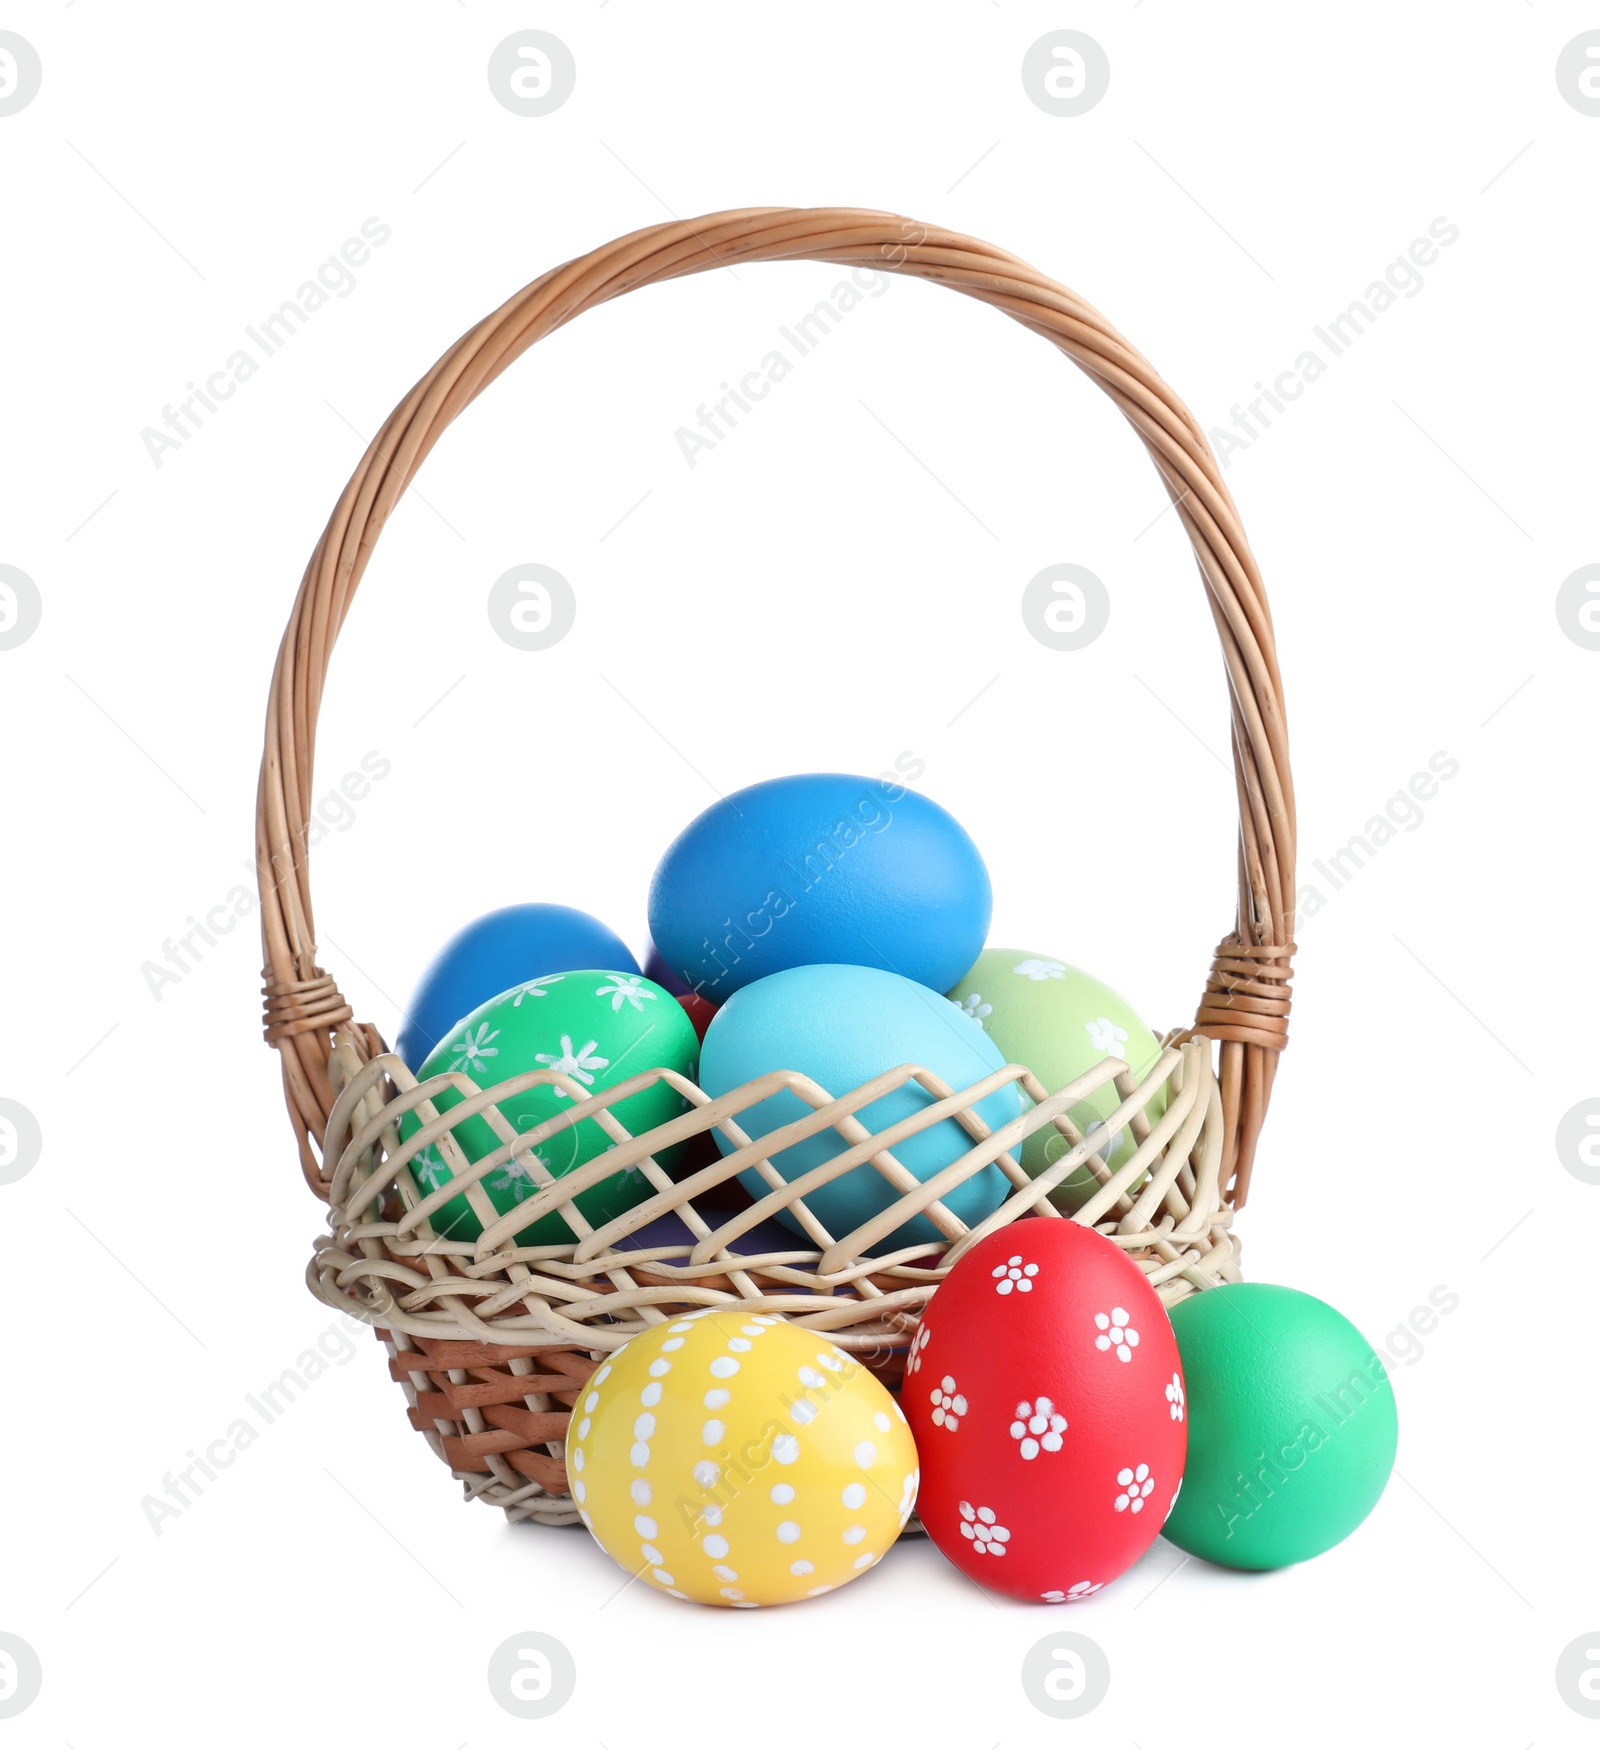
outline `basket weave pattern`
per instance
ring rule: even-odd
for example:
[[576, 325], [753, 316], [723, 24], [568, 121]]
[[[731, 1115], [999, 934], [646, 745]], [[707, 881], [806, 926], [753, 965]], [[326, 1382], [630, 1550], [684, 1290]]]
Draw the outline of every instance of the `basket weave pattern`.
[[[765, 208], [649, 227], [545, 274], [462, 338], [412, 390], [371, 443], [312, 556], [282, 643], [273, 680], [257, 809], [268, 1039], [278, 1050], [304, 1177], [331, 1208], [308, 1275], [316, 1294], [378, 1327], [416, 1425], [474, 1495], [521, 1519], [573, 1520], [561, 1444], [572, 1403], [598, 1359], [649, 1323], [728, 1299], [826, 1330], [894, 1385], [921, 1309], [950, 1265], [981, 1236], [1021, 1216], [1062, 1219], [1047, 1193], [1080, 1166], [1101, 1186], [1074, 1215], [1125, 1247], [1167, 1302], [1238, 1274], [1232, 1215], [1242, 1203], [1288, 1022], [1294, 868], [1293, 799], [1273, 631], [1259, 574], [1201, 428], [1146, 362], [1083, 300], [992, 245], [891, 215], [848, 209]], [[967, 1089], [952, 1089], [914, 1065], [892, 1067], [857, 1090], [829, 1090], [782, 1070], [715, 1099], [675, 1073], [653, 1070], [595, 1096], [551, 1070], [521, 1075], [482, 1092], [459, 1073], [418, 1083], [317, 964], [306, 842], [316, 721], [332, 647], [381, 528], [445, 427], [530, 345], [591, 306], [655, 282], [734, 263], [806, 258], [916, 275], [996, 306], [1072, 357], [1118, 406], [1149, 451], [1194, 548], [1229, 674], [1240, 829], [1238, 918], [1216, 953], [1192, 1029], [1172, 1033], [1158, 1063], [1138, 1082], [1114, 1059], [1056, 1091], [1014, 1065]], [[899, 1195], [884, 1213], [850, 1235], [829, 1233], [805, 1200], [817, 1186], [850, 1170], [878, 1172]], [[920, 1185], [893, 1153], [908, 1134], [948, 1118], [965, 1128], [972, 1147], [938, 1177]], [[554, 1181], [533, 1155], [541, 1141], [587, 1119], [606, 1131], [608, 1151]], [[622, 1170], [640, 1175], [647, 1199], [596, 1231], [571, 1202], [587, 1186]], [[655, 1080], [668, 1080], [688, 1105], [682, 1117], [633, 1138], [610, 1109]], [[1004, 1204], [970, 1232], [940, 1199], [992, 1162], [1009, 1182]], [[496, 1108], [509, 1095], [552, 1081], [572, 1100], [556, 1119], [518, 1136]], [[918, 1116], [874, 1133], [855, 1114], [914, 1076], [931, 1098]], [[790, 1185], [770, 1166], [773, 1153], [821, 1130], [839, 1138], [837, 1155]], [[674, 1181], [654, 1156], [716, 1128], [735, 1151]], [[747, 1136], [739, 1115], [781, 1088], [799, 1096], [809, 1114], [770, 1135]], [[441, 1240], [429, 1219], [463, 1190], [484, 1226], [477, 1240]], [[1114, 1078], [1120, 1103], [1103, 1130], [1086, 1139], [1068, 1110]], [[743, 1236], [782, 1207], [801, 1227], [791, 1250], [748, 1251]], [[975, 1108], [1008, 1080], [1023, 1089], [1025, 1114], [991, 1135]], [[496, 1212], [482, 1181], [509, 1166], [538, 1187], [509, 1217]], [[1060, 1157], [1036, 1180], [1016, 1164], [1023, 1139], [1045, 1125], [1060, 1133]], [[405, 1164], [431, 1143], [453, 1173], [452, 1184], [424, 1197]], [[469, 1165], [452, 1132], [476, 1113], [493, 1127], [501, 1147]], [[518, 1247], [517, 1233], [559, 1211], [578, 1240], [563, 1246]], [[942, 1243], [884, 1251], [881, 1243], [915, 1213], [927, 1217]], [[771, 1188], [751, 1208], [729, 1211], [728, 1182], [750, 1168]], [[684, 1224], [680, 1242], [640, 1248], [630, 1237], [666, 1214]], [[1138, 1147], [1114, 1173], [1095, 1150], [1124, 1128]], [[1167, 1109], [1153, 1126], [1143, 1109], [1164, 1084]], [[441, 1116], [434, 1098], [449, 1087], [463, 1099]], [[422, 1126], [401, 1144], [400, 1117], [411, 1111]]]
[[[715, 1099], [673, 1071], [648, 1071], [593, 1096], [558, 1071], [525, 1072], [484, 1091], [457, 1072], [418, 1082], [396, 1056], [361, 1064], [336, 1052], [335, 1075], [349, 1074], [328, 1125], [326, 1147], [338, 1150], [329, 1231], [315, 1249], [308, 1280], [322, 1299], [379, 1325], [417, 1425], [476, 1494], [518, 1516], [558, 1522], [575, 1517], [556, 1450], [576, 1390], [601, 1356], [653, 1322], [729, 1301], [819, 1328], [896, 1386], [919, 1313], [950, 1266], [984, 1235], [1024, 1214], [1063, 1220], [1047, 1194], [1083, 1164], [1101, 1185], [1076, 1214], [1130, 1251], [1165, 1301], [1236, 1276], [1231, 1208], [1221, 1196], [1222, 1101], [1203, 1040], [1168, 1048], [1143, 1080], [1110, 1058], [1053, 1095], [1017, 1065], [958, 1091], [914, 1065], [890, 1070], [840, 1098], [794, 1072], [775, 1072]], [[861, 1167], [877, 1171], [899, 1193], [893, 1205], [854, 1232], [834, 1238], [804, 1200], [817, 1187]], [[892, 1153], [903, 1139], [947, 1118], [962, 1125], [974, 1146], [936, 1177], [919, 1184]], [[633, 1169], [654, 1194], [597, 1230], [572, 1201], [603, 1177]], [[658, 1080], [670, 1083], [690, 1105], [684, 1116], [632, 1138], [610, 1109]], [[939, 1199], [993, 1162], [1009, 1181], [1006, 1202], [970, 1231]], [[592, 1117], [613, 1146], [559, 1179], [544, 1170], [536, 1151], [558, 1133]], [[538, 1128], [516, 1133], [497, 1105], [534, 1085], [555, 1084], [573, 1101]], [[736, 1148], [676, 1183], [653, 1156], [716, 1127]], [[785, 1183], [768, 1157], [822, 1130], [847, 1146], [805, 1176]], [[914, 1077], [932, 1098], [914, 1116], [872, 1132], [854, 1115]], [[811, 1110], [793, 1124], [751, 1139], [738, 1117], [779, 1090], [791, 1091]], [[430, 1217], [463, 1192], [484, 1227], [475, 1241], [438, 1238]], [[502, 1217], [482, 1186], [512, 1163], [541, 1188]], [[1024, 1137], [1049, 1124], [1065, 1139], [1058, 1159], [1032, 1178], [1015, 1161]], [[1066, 1110], [1114, 1080], [1120, 1099], [1101, 1131], [1086, 1138]], [[806, 1229], [781, 1251], [751, 1249], [742, 1237], [782, 1207]], [[475, 1112], [493, 1126], [501, 1146], [472, 1164], [458, 1150], [453, 1129]], [[991, 1133], [975, 1108], [1013, 1081], [1026, 1095], [1024, 1115]], [[424, 1197], [404, 1166], [431, 1142], [453, 1171], [450, 1182]], [[575, 1245], [518, 1246], [515, 1234], [556, 1210], [580, 1237]], [[926, 1215], [944, 1239], [884, 1252], [882, 1241], [913, 1214]], [[629, 1239], [663, 1214], [676, 1214], [689, 1232], [684, 1241], [637, 1248]], [[750, 1167], [771, 1187], [752, 1207], [730, 1213], [726, 1185]], [[1095, 1151], [1125, 1124], [1138, 1147], [1113, 1173]], [[433, 1097], [448, 1087], [464, 1098], [442, 1116]], [[397, 1125], [408, 1110], [424, 1121], [402, 1144]], [[1167, 1108], [1152, 1126], [1144, 1111], [1162, 1086]]]

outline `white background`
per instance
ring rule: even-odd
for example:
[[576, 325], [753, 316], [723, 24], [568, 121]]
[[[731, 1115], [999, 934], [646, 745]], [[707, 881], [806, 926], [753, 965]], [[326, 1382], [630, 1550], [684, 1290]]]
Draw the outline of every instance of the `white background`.
[[[0, 17], [39, 51], [42, 92], [0, 125], [0, 557], [39, 586], [41, 629], [0, 659], [6, 892], [0, 1090], [39, 1118], [41, 1163], [1, 1192], [9, 1369], [0, 1624], [39, 1651], [44, 1692], [10, 1730], [16, 1743], [247, 1742], [382, 1736], [420, 1747], [526, 1743], [484, 1681], [490, 1651], [523, 1628], [559, 1635], [578, 1661], [576, 1696], [541, 1732], [551, 1746], [812, 1737], [1028, 1745], [1060, 1740], [1017, 1675], [1038, 1637], [1070, 1626], [1106, 1649], [1113, 1685], [1075, 1740], [1090, 1745], [1393, 1741], [1422, 1729], [1478, 1746], [1593, 1742], [1553, 1681], [1560, 1649], [1600, 1627], [1593, 1475], [1598, 1344], [1588, 1278], [1600, 1192], [1561, 1168], [1555, 1125], [1595, 1088], [1592, 757], [1599, 658], [1561, 633], [1555, 591], [1595, 553], [1595, 182], [1600, 124], [1561, 100], [1555, 58], [1600, 12], [1556, 1], [1290, 9], [993, 1], [842, 8], [453, 2], [224, 8], [17, 0]], [[1272, 1576], [1211, 1571], [1163, 1542], [1103, 1596], [1054, 1614], [987, 1598], [921, 1542], [833, 1597], [784, 1611], [710, 1613], [630, 1587], [587, 1540], [471, 1509], [415, 1433], [368, 1337], [157, 1536], [140, 1505], [332, 1323], [300, 1278], [322, 1212], [302, 1183], [258, 1019], [258, 947], [251, 917], [155, 998], [144, 966], [248, 875], [266, 679], [302, 566], [369, 434], [459, 332], [553, 263], [663, 217], [765, 203], [876, 205], [973, 232], [1029, 258], [1104, 309], [1214, 428], [1442, 216], [1461, 236], [1227, 471], [1273, 594], [1301, 805], [1302, 878], [1329, 898], [1301, 927], [1293, 1029], [1242, 1230], [1247, 1274], [1329, 1298], [1381, 1346], [1441, 1286], [1460, 1304], [1392, 1367], [1402, 1420], [1398, 1475], [1366, 1527], [1322, 1561]], [[525, 897], [578, 903], [638, 942], [654, 858], [715, 792], [793, 769], [881, 770], [906, 750], [986, 852], [998, 895], [992, 940], [1079, 961], [1124, 990], [1158, 1028], [1187, 1019], [1234, 901], [1224, 676], [1191, 558], [1143, 451], [1090, 384], [1026, 331], [933, 287], [900, 281], [862, 307], [693, 470], [673, 433], [841, 276], [796, 264], [705, 275], [613, 304], [541, 345], [460, 420], [392, 521], [333, 660], [318, 745], [319, 796], [376, 750], [392, 768], [313, 858], [323, 963], [384, 1034], [437, 942], [478, 911]], [[393, 235], [333, 300], [158, 469], [140, 436], [372, 216]], [[550, 653], [514, 652], [488, 624], [488, 585], [528, 560], [557, 566], [577, 591], [577, 628]], [[1046, 651], [1021, 622], [1022, 585], [1061, 560], [1090, 566], [1111, 592], [1110, 630], [1083, 653]], [[571, 46], [577, 91], [557, 113], [527, 120], [496, 103], [484, 73], [495, 43], [533, 25]], [[1028, 45], [1063, 25], [1090, 32], [1111, 60], [1106, 100], [1065, 120], [1030, 103], [1018, 74]], [[1337, 893], [1314, 871], [1441, 750], [1460, 774]]]

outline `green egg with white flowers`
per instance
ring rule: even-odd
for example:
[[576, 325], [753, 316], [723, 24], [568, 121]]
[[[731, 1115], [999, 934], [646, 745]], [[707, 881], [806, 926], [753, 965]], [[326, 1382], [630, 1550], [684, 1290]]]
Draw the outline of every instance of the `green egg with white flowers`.
[[[1122, 997], [1093, 976], [1059, 959], [1025, 950], [992, 948], [986, 950], [948, 996], [959, 1009], [982, 1025], [1007, 1061], [1028, 1067], [1049, 1092], [1055, 1092], [1107, 1057], [1122, 1058], [1139, 1078], [1153, 1069], [1162, 1049], [1156, 1037]], [[1050, 1123], [1026, 1138], [1019, 1160], [1034, 1177], [1071, 1149], [1068, 1139]], [[1068, 1109], [1068, 1115], [1082, 1133], [1106, 1119], [1122, 1101], [1113, 1081]], [[1087, 1166], [1079, 1166], [1052, 1192], [1052, 1201], [1066, 1210], [1078, 1209], [1099, 1187]], [[1138, 1146], [1130, 1127], [1123, 1127], [1101, 1152], [1113, 1169], [1127, 1162]], [[1166, 1111], [1167, 1095], [1163, 1084], [1144, 1109], [1152, 1125]]]
[[[417, 1071], [419, 1082], [452, 1071], [488, 1090], [523, 1072], [554, 1069], [568, 1079], [570, 1088], [545, 1082], [498, 1100], [497, 1108], [514, 1132], [524, 1135], [583, 1099], [652, 1069], [671, 1069], [692, 1080], [700, 1047], [692, 1023], [681, 1005], [665, 989], [636, 974], [595, 970], [551, 974], [519, 984], [487, 1001], [458, 1022]], [[560, 1179], [604, 1152], [613, 1141], [592, 1116], [553, 1133], [532, 1151], [539, 1168]], [[655, 1193], [638, 1165], [612, 1174], [577, 1195], [575, 1205], [590, 1226], [599, 1227]], [[658, 1080], [614, 1104], [609, 1110], [632, 1137], [678, 1116], [687, 1102], [668, 1082]], [[528, 1157], [516, 1156], [478, 1181], [498, 1214], [509, 1214], [544, 1188]], [[447, 1200], [430, 1218], [435, 1235], [454, 1241], [477, 1239], [484, 1225], [464, 1194]], [[464, 1118], [451, 1132], [469, 1162], [477, 1162], [503, 1145], [485, 1115]], [[454, 1177], [437, 1141], [416, 1155], [408, 1171], [423, 1196], [443, 1188]], [[515, 1237], [520, 1245], [570, 1245], [576, 1236], [561, 1213], [544, 1215]], [[434, 1099], [441, 1114], [461, 1103], [462, 1093], [447, 1088]], [[413, 1113], [401, 1120], [401, 1139], [414, 1137], [422, 1123]], [[677, 1149], [655, 1156], [666, 1167]]]

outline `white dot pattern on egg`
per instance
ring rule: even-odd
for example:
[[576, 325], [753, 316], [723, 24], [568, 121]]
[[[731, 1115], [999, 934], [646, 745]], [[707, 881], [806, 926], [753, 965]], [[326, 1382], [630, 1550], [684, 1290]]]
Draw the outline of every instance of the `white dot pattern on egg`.
[[575, 1500], [595, 1539], [627, 1570], [668, 1595], [724, 1607], [747, 1608], [823, 1595], [874, 1567], [902, 1528], [915, 1496], [916, 1453], [907, 1424], [881, 1383], [845, 1351], [784, 1320], [711, 1308], [642, 1333], [614, 1353], [590, 1381], [567, 1453]]

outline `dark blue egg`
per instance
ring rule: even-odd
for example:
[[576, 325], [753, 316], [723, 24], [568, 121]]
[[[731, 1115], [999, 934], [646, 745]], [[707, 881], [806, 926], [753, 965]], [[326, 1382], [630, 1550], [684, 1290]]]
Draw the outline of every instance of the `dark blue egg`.
[[650, 933], [667, 967], [688, 989], [717, 1003], [761, 977], [803, 965], [844, 964], [877, 967], [944, 993], [964, 975], [984, 945], [991, 913], [991, 883], [976, 845], [956, 820], [940, 806], [890, 780], [815, 773], [773, 779], [736, 792], [706, 810], [669, 846], [653, 877], [649, 898]]
[[[713, 1016], [702, 1044], [699, 1082], [715, 1098], [772, 1071], [788, 1069], [810, 1078], [831, 1096], [843, 1096], [882, 1073], [909, 1063], [930, 1071], [954, 1090], [965, 1089], [1006, 1064], [984, 1028], [945, 997], [902, 977], [859, 966], [817, 965], [783, 971], [738, 992]], [[807, 1195], [808, 1206], [837, 1239], [897, 1202], [898, 1193], [868, 1161]], [[946, 1118], [894, 1145], [895, 1158], [920, 1182], [926, 1182], [973, 1148], [974, 1142], [955, 1118]], [[998, 1166], [988, 1164], [945, 1196], [945, 1206], [971, 1228], [981, 1222], [1003, 1202], [1010, 1184]], [[852, 1146], [831, 1127], [778, 1152], [771, 1164], [790, 1183]], [[741, 1112], [737, 1124], [752, 1140], [802, 1118], [813, 1108], [785, 1089]], [[932, 1105], [934, 1098], [913, 1079], [857, 1112], [867, 1129], [879, 1131]], [[975, 1110], [992, 1131], [1026, 1111], [1026, 1095], [1012, 1082], [989, 1095]], [[927, 1216], [917, 1215], [870, 1249], [877, 1254], [944, 1237]], [[757, 1200], [772, 1190], [753, 1167], [739, 1178]], [[800, 1232], [798, 1220], [784, 1209], [776, 1218]], [[734, 1152], [733, 1141], [716, 1132], [723, 1154]]]
[[[730, 1251], [737, 1256], [746, 1258], [769, 1253], [790, 1253], [814, 1247], [809, 1237], [798, 1240], [792, 1230], [773, 1221], [763, 1221], [731, 1243]], [[661, 1247], [697, 1244], [700, 1236], [675, 1212], [658, 1218], [633, 1234], [618, 1239], [615, 1243], [618, 1250], [646, 1250]], [[715, 1228], [736, 1212], [731, 1210], [721, 1211], [705, 1206], [702, 1199], [695, 1205], [708, 1226]], [[786, 1284], [782, 1292], [806, 1292]], [[680, 1267], [686, 1260], [677, 1257], [668, 1262]]]
[[449, 941], [429, 967], [415, 993], [397, 1042], [399, 1054], [413, 1073], [468, 1013], [512, 986], [548, 974], [597, 968], [631, 974], [640, 971], [632, 953], [616, 934], [598, 920], [576, 908], [550, 903], [525, 903], [505, 907], [478, 918]]
[[644, 965], [644, 975], [667, 990], [677, 998], [689, 994], [689, 987], [674, 971], [652, 940], [648, 945]]

